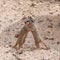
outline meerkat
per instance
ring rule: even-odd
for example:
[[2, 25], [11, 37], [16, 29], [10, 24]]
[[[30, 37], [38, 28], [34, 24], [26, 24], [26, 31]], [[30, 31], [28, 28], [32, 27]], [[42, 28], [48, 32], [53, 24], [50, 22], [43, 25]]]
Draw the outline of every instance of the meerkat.
[[26, 37], [29, 31], [30, 33], [30, 30], [34, 38], [35, 42], [35, 45], [38, 49], [39, 47], [39, 43], [43, 43], [46, 48], [47, 49], [51, 48], [47, 46], [40, 38], [37, 32], [36, 28], [33, 23], [33, 20], [31, 16], [28, 16], [26, 19], [25, 17], [22, 19], [26, 20], [25, 23], [24, 27], [23, 27], [18, 35], [15, 36], [18, 38], [15, 45], [13, 47], [15, 48], [18, 44], [19, 46], [19, 48], [24, 44]]
[[25, 41], [25, 39], [27, 35], [28, 31], [25, 26], [24, 26], [19, 33], [20, 34], [15, 35], [16, 38], [18, 38], [15, 45], [12, 47], [14, 48], [18, 45], [20, 48], [21, 46]]

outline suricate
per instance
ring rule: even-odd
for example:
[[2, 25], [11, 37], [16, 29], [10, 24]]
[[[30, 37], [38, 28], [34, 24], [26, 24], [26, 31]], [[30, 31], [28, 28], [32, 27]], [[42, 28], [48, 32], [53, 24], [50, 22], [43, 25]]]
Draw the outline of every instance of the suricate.
[[34, 24], [33, 18], [31, 16], [25, 17], [22, 19], [26, 21], [24, 22], [25, 24], [23, 28], [22, 28], [20, 32], [16, 37], [18, 38], [15, 45], [13, 47], [15, 48], [18, 44], [19, 46], [19, 48], [24, 44], [26, 37], [29, 31], [30, 32], [31, 32], [34, 38], [35, 42], [35, 45], [38, 49], [39, 47], [39, 43], [43, 43], [46, 48], [46, 49], [50, 49], [49, 48], [40, 38], [37, 32], [36, 28]]

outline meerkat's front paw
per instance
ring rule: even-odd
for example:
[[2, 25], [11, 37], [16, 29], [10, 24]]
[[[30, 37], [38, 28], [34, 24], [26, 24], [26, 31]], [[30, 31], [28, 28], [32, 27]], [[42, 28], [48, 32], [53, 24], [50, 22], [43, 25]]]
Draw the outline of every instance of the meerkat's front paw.
[[19, 35], [17, 34], [15, 36], [17, 39]]

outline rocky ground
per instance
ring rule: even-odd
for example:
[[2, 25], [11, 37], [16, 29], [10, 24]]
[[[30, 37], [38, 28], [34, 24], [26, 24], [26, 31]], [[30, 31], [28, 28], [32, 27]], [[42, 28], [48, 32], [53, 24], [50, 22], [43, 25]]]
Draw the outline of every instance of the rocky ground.
[[[60, 2], [52, 0], [27, 0], [29, 1], [25, 0], [0, 0], [0, 60], [12, 60], [10, 59], [17, 60], [29, 60], [27, 59], [32, 60], [60, 60], [60, 33], [59, 35], [60, 31]], [[26, 39], [26, 41], [22, 48], [20, 49], [22, 50], [17, 50], [10, 47], [8, 46], [13, 45], [14, 45], [17, 39], [16, 37], [15, 39], [15, 34], [17, 34], [21, 29], [24, 25], [21, 19], [23, 16], [23, 15], [27, 15], [26, 16], [30, 15], [34, 18], [36, 29], [37, 27], [37, 31], [38, 31], [41, 38], [46, 44], [50, 46], [50, 50], [41, 49], [45, 47], [41, 44], [40, 43], [41, 47], [40, 49], [34, 49], [35, 45], [33, 37], [31, 33], [29, 33]], [[21, 51], [23, 52], [20, 52]]]

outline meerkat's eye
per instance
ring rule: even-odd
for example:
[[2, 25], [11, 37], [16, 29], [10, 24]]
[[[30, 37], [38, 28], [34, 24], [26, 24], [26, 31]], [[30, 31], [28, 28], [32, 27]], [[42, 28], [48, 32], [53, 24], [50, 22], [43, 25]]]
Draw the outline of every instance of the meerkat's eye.
[[26, 21], [25, 24], [28, 22], [30, 21]]

